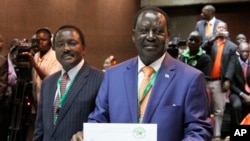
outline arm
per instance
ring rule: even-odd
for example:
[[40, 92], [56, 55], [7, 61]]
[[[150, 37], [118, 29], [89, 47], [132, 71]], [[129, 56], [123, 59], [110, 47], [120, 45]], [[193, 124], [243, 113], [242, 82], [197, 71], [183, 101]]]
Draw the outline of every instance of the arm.
[[223, 89], [225, 90], [229, 90], [231, 81], [235, 70], [235, 65], [237, 60], [236, 49], [237, 48], [235, 44], [231, 43], [230, 46], [230, 50], [228, 66], [226, 72], [225, 77], [225, 81], [223, 83]]
[[44, 130], [43, 123], [44, 125], [43, 120], [43, 103], [44, 99], [43, 101], [44, 88], [42, 83], [41, 96], [41, 97], [37, 110], [37, 114], [35, 123], [35, 127], [33, 137], [33, 141], [42, 141], [43, 139]]
[[42, 81], [46, 76], [46, 73], [38, 66], [35, 60], [34, 55], [30, 52], [23, 52], [22, 54], [30, 56], [29, 57], [30, 63], [31, 65], [34, 69]]
[[205, 73], [205, 78], [209, 78], [210, 76], [212, 65], [212, 61], [210, 57], [211, 56], [205, 55], [204, 58], [205, 56], [204, 61], [205, 59], [204, 64], [205, 67], [203, 69], [204, 75]]
[[107, 73], [106, 71], [104, 79], [100, 87], [96, 100], [96, 106], [93, 112], [91, 113], [90, 114], [88, 118], [88, 122], [97, 122], [106, 123], [110, 122], [109, 116], [109, 112], [108, 107], [109, 106], [108, 101], [108, 79], [107, 75], [108, 71]]
[[2, 63], [0, 67], [0, 100], [4, 98], [3, 97], [5, 96], [6, 89], [7, 87], [8, 77], [8, 63], [6, 58], [2, 57], [1, 56], [2, 62]]
[[199, 75], [194, 76], [194, 78], [190, 83], [189, 89], [187, 91], [185, 103], [185, 107], [184, 126], [184, 137], [183, 141], [191, 141], [189, 140], [196, 141], [207, 141], [211, 140], [212, 132], [211, 120], [210, 120], [209, 116], [210, 112], [209, 107], [208, 97], [207, 97], [205, 81], [203, 74], [199, 74]]

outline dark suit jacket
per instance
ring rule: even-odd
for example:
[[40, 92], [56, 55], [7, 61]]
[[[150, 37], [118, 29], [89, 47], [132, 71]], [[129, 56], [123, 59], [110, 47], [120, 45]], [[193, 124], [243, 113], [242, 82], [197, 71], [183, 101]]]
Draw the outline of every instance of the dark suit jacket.
[[[201, 21], [197, 21], [195, 29], [196, 30], [202, 35], [203, 41], [204, 43], [207, 39], [208, 40], [209, 37], [206, 37], [205, 32], [206, 34], [206, 25], [207, 23], [206, 22], [208, 21], [204, 20], [199, 20]], [[215, 29], [218, 23], [222, 21], [218, 19], [215, 19], [214, 25], [213, 28], [213, 35], [215, 35]]]
[[0, 55], [0, 140], [3, 141], [7, 140], [8, 130], [9, 123], [8, 125], [9, 119], [6, 118], [9, 118], [9, 108], [10, 106], [7, 101], [8, 101], [5, 96], [7, 87], [8, 79], [8, 63], [6, 58]]
[[0, 55], [0, 100], [3, 100], [4, 98], [7, 87], [8, 81], [8, 63], [7, 58], [4, 58], [6, 57]]
[[[247, 94], [249, 93], [247, 92], [246, 92], [244, 87], [246, 82], [245, 78], [244, 77], [242, 66], [241, 62], [237, 59], [236, 63], [235, 64], [235, 70], [231, 83], [231, 93], [234, 94], [238, 95], [241, 93], [239, 92], [243, 92]], [[250, 59], [248, 59], [248, 63], [247, 76], [247, 80], [249, 87], [250, 81]]]
[[[167, 53], [161, 66], [150, 96], [142, 123], [157, 123], [157, 141], [178, 141], [182, 140], [203, 141], [209, 141], [211, 138], [211, 128], [209, 116], [208, 100], [206, 94], [206, 90], [204, 74], [198, 70], [183, 63], [173, 58]], [[104, 80], [101, 86], [97, 97], [95, 110], [89, 115], [89, 122], [95, 122], [128, 123], [138, 123], [138, 103], [137, 99], [138, 95], [138, 58], [136, 57], [115, 66], [109, 69], [105, 72]]]
[[57, 89], [56, 85], [62, 71], [60, 71], [50, 76], [43, 80], [41, 92], [41, 99], [39, 103], [37, 117], [36, 121], [33, 141], [70, 141], [72, 135], [79, 131], [82, 131], [83, 123], [87, 121], [87, 118], [90, 112], [94, 110], [95, 104], [95, 99], [99, 89], [101, 82], [103, 79], [103, 72], [91, 67], [85, 62], [83, 66], [80, 70], [69, 92], [67, 97], [60, 110], [58, 117], [57, 123], [55, 126], [53, 123], [53, 106], [56, 90]]
[[[235, 62], [237, 58], [236, 52], [237, 46], [236, 44], [235, 44], [231, 41], [227, 39], [226, 39], [224, 47], [222, 53], [221, 66], [221, 78], [222, 84], [225, 80], [229, 79], [230, 80], [232, 79], [235, 67]], [[215, 42], [212, 44], [205, 43], [203, 47], [202, 47], [211, 58], [212, 60], [212, 67], [215, 61], [217, 50], [217, 43]]]

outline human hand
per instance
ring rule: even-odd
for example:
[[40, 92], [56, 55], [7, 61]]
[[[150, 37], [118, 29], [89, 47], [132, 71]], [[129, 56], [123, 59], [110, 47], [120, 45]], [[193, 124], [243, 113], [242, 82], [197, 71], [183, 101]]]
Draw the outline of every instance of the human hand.
[[248, 95], [244, 93], [242, 97], [245, 104], [250, 105], [250, 95]]
[[22, 52], [22, 55], [26, 55], [30, 57], [29, 58], [30, 62], [33, 67], [36, 65], [33, 54], [30, 52]]
[[83, 132], [80, 131], [78, 132], [72, 136], [71, 141], [83, 141]]
[[229, 91], [230, 86], [230, 82], [231, 81], [227, 80], [223, 83], [223, 90], [227, 91], [228, 89]]

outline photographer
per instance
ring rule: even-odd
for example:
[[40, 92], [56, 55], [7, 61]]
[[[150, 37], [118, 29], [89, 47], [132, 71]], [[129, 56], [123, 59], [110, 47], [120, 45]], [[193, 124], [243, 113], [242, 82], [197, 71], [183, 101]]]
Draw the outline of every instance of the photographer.
[[39, 39], [39, 51], [34, 55], [30, 52], [26, 52], [22, 53], [25, 54], [29, 56], [31, 65], [33, 68], [32, 72], [33, 82], [33, 89], [34, 103], [32, 107], [32, 114], [29, 132], [27, 137], [32, 139], [33, 130], [36, 114], [37, 106], [40, 96], [40, 89], [42, 81], [46, 76], [48, 76], [57, 71], [60, 70], [61, 66], [57, 60], [56, 61], [55, 53], [52, 49], [52, 44], [51, 40], [52, 38], [52, 34], [50, 30], [46, 27], [45, 28], [41, 28], [36, 31], [36, 39]]

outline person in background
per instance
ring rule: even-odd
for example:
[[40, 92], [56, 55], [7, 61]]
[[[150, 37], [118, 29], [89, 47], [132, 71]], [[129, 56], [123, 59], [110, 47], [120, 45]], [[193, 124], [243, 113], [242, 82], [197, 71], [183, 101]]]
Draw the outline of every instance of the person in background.
[[179, 59], [186, 64], [187, 64], [203, 72], [206, 78], [208, 78], [210, 75], [212, 63], [210, 56], [204, 53], [201, 47], [202, 43], [202, 37], [198, 31], [192, 31], [187, 39], [187, 47], [188, 47], [181, 55]]
[[[10, 112], [10, 108], [9, 110], [10, 105], [8, 104], [11, 104], [7, 102], [8, 100], [8, 96], [6, 96], [6, 92], [8, 81], [8, 62], [7, 58], [1, 55], [0, 56], [0, 140], [3, 141], [7, 141], [8, 131], [10, 119], [9, 121]], [[0, 36], [0, 52], [1, 52], [4, 46], [4, 39], [1, 33]]]
[[59, 61], [62, 66], [62, 70], [59, 71], [43, 80], [42, 85], [41, 94], [41, 98], [38, 107], [38, 111], [35, 126], [33, 141], [49, 141], [53, 140], [64, 141], [69, 141], [74, 133], [82, 129], [82, 124], [87, 121], [88, 116], [90, 112], [94, 110], [95, 104], [95, 99], [102, 81], [103, 79], [103, 72], [89, 65], [83, 57], [85, 50], [86, 46], [84, 36], [81, 30], [75, 26], [69, 25], [64, 25], [57, 30], [54, 37], [53, 41], [54, 45], [53, 48], [55, 51], [57, 60]]
[[221, 135], [221, 129], [226, 101], [225, 99], [229, 89], [230, 89], [230, 82], [232, 79], [235, 67], [236, 52], [237, 46], [233, 42], [228, 39], [227, 24], [224, 22], [219, 22], [216, 27], [216, 34], [203, 44], [202, 47], [211, 58], [212, 60], [212, 67], [210, 77], [207, 82], [207, 87], [211, 93], [212, 97], [212, 113], [214, 116], [213, 141], [220, 141]]
[[49, 28], [47, 27], [42, 27], [44, 28], [40, 28], [35, 32], [35, 36], [39, 41], [39, 51], [34, 54], [33, 55], [33, 51], [23, 53], [25, 56], [25, 54], [29, 56], [30, 62], [31, 65], [33, 69], [32, 70], [33, 90], [32, 110], [32, 114], [30, 118], [30, 122], [28, 134], [27, 138], [30, 138], [27, 140], [32, 140], [32, 135], [34, 131], [34, 125], [36, 117], [37, 106], [40, 100], [40, 98], [41, 84], [44, 78], [56, 72], [61, 69], [61, 65], [60, 64], [56, 59], [55, 53], [52, 48], [52, 41], [51, 43], [52, 34]]
[[196, 30], [202, 35], [203, 41], [203, 42], [207, 41], [210, 37], [215, 35], [216, 32], [215, 32], [217, 24], [223, 20], [221, 20], [215, 17], [216, 11], [215, 7], [212, 5], [205, 5], [202, 9], [201, 15], [202, 19], [202, 20], [197, 21], [195, 29]]
[[103, 66], [104, 69], [103, 70], [105, 73], [105, 70], [112, 66], [116, 65], [117, 63], [116, 58], [112, 55], [111, 55], [105, 59]]
[[243, 34], [241, 33], [237, 35], [236, 38], [236, 44], [238, 45], [242, 42], [247, 42], [247, 37]]
[[231, 113], [232, 119], [232, 123], [235, 124], [240, 124], [240, 123], [245, 116], [249, 113], [250, 113], [250, 87], [249, 89], [250, 83], [250, 62], [249, 55], [250, 51], [249, 44], [246, 42], [240, 42], [238, 50], [239, 54], [239, 55], [236, 61], [234, 74], [231, 82], [230, 103], [232, 106], [232, 115]]
[[[247, 42], [247, 39], [245, 35], [241, 33], [237, 35], [236, 38], [236, 42], [237, 48], [241, 42]], [[238, 51], [238, 47], [236, 53], [237, 55], [241, 55], [240, 54]]]
[[[97, 123], [153, 123], [157, 124], [157, 141], [178, 141], [182, 140], [203, 141], [210, 141], [211, 137], [212, 129], [209, 116], [209, 106], [206, 91], [206, 84], [204, 74], [196, 69], [173, 58], [166, 50], [165, 46], [169, 38], [169, 20], [167, 14], [159, 8], [155, 7], [145, 7], [138, 11], [135, 16], [132, 39], [139, 55], [106, 70], [104, 74], [104, 79], [102, 83], [96, 99], [96, 106], [94, 111], [89, 115], [88, 122]], [[83, 140], [83, 132], [78, 132], [73, 136], [71, 141], [78, 141]], [[145, 90], [145, 85], [140, 85], [144, 77], [144, 72], [147, 78], [151, 78], [151, 83], [148, 83], [148, 89]]]

